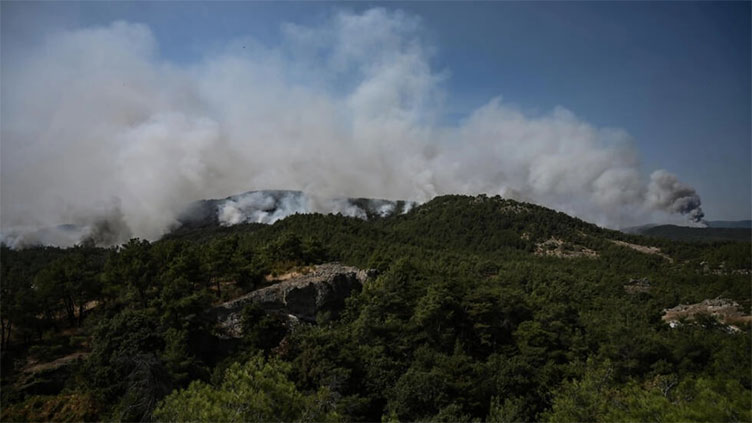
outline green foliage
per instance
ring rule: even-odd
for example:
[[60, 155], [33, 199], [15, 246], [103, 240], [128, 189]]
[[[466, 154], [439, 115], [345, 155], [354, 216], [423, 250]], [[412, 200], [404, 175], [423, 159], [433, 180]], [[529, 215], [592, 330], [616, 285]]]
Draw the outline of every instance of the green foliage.
[[260, 349], [268, 353], [281, 342], [287, 331], [284, 323], [279, 316], [272, 315], [267, 313], [258, 306], [254, 304], [250, 304], [243, 309], [242, 313], [243, 343], [247, 348], [254, 349]]
[[525, 421], [524, 406], [524, 400], [518, 397], [506, 398], [502, 402], [500, 398], [493, 396], [490, 408], [489, 414], [485, 421], [492, 423], [513, 423], [523, 421]]
[[107, 263], [104, 277], [111, 287], [119, 290], [125, 288], [124, 292], [119, 294], [124, 297], [125, 302], [138, 301], [142, 307], [146, 307], [149, 298], [156, 286], [156, 275], [158, 271], [157, 261], [152, 258], [151, 244], [147, 240], [131, 239], [128, 243], [124, 244], [117, 254], [111, 255]]
[[177, 391], [166, 397], [155, 411], [153, 416], [160, 421], [239, 422], [338, 421], [339, 417], [331, 408], [331, 395], [324, 389], [308, 395], [301, 393], [288, 378], [289, 365], [275, 361], [266, 361], [260, 356], [255, 356], [243, 364], [236, 363], [226, 370], [224, 377], [219, 386], [212, 386], [200, 381], [193, 382], [185, 389]]
[[87, 363], [87, 368], [90, 383], [96, 390], [102, 394], [105, 400], [113, 400], [123, 393], [127, 387], [126, 379], [137, 367], [137, 359], [143, 356], [162, 349], [164, 342], [158, 331], [157, 322], [153, 313], [142, 310], [124, 310], [111, 318], [102, 320], [94, 329], [93, 338], [92, 352]]
[[582, 379], [565, 382], [556, 392], [552, 409], [543, 416], [550, 422], [593, 421], [637, 422], [652, 421], [724, 421], [733, 422], [748, 421], [752, 420], [752, 398], [748, 389], [744, 389], [738, 381], [721, 378], [699, 378], [689, 377], [681, 381], [675, 376], [660, 376], [641, 384], [631, 381], [624, 385], [615, 383], [613, 376], [613, 368], [609, 361], [599, 364], [589, 361], [587, 370]]
[[7, 422], [48, 422], [52, 421], [59, 422], [92, 422], [99, 421], [99, 412], [97, 404], [91, 394], [81, 393], [72, 393], [53, 396], [49, 395], [36, 395], [28, 397], [24, 401], [2, 409], [0, 420]]
[[[118, 248], [104, 249], [82, 246], [70, 249], [38, 248], [16, 251], [0, 246], [0, 314], [2, 325], [2, 406], [20, 413], [31, 405], [58, 408], [67, 394], [83, 395], [98, 420], [219, 420], [478, 421], [749, 421], [752, 375], [749, 357], [752, 341], [749, 324], [734, 333], [714, 318], [700, 318], [671, 330], [660, 318], [663, 309], [721, 296], [738, 302], [748, 314], [752, 306], [748, 272], [752, 269], [751, 243], [692, 244], [620, 234], [535, 205], [487, 197], [443, 196], [401, 215], [365, 220], [329, 215], [294, 215], [270, 225], [184, 228], [154, 243], [135, 239]], [[376, 276], [347, 299], [343, 310], [317, 316], [317, 324], [295, 324], [252, 305], [242, 312], [242, 339], [219, 339], [206, 311], [214, 305], [270, 283], [264, 277], [331, 260], [374, 270]], [[91, 355], [58, 396], [40, 398], [25, 388], [23, 366], [31, 360], [50, 361], [90, 349]], [[563, 241], [561, 251], [595, 250], [595, 258], [560, 258], [534, 254], [551, 237]], [[616, 240], [658, 248], [673, 260], [614, 244]], [[650, 282], [646, 291], [631, 294], [623, 286], [642, 277]], [[86, 415], [78, 412], [44, 416]]]

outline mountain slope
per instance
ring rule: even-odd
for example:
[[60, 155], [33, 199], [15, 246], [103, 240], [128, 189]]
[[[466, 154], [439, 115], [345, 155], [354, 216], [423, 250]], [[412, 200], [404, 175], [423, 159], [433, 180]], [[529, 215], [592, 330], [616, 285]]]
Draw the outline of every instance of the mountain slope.
[[[93, 248], [1, 250], [3, 336], [2, 421], [79, 420], [81, 413], [56, 408], [73, 395], [83, 399], [92, 420], [147, 420], [179, 409], [229, 411], [239, 387], [261, 380], [292, 394], [276, 404], [287, 409], [302, 406], [349, 421], [492, 421], [503, 414], [516, 421], [643, 421], [647, 415], [663, 420], [748, 420], [752, 381], [748, 356], [752, 340], [747, 318], [752, 304], [749, 288], [751, 242], [686, 243], [610, 231], [544, 207], [493, 197], [448, 195], [436, 198], [407, 212], [363, 219], [336, 214], [294, 214], [270, 224], [244, 223], [224, 227], [217, 222], [178, 230], [155, 242], [134, 240], [116, 249]], [[314, 309], [301, 322], [248, 305], [232, 315], [238, 338], [228, 339], [205, 313], [234, 299], [260, 296], [287, 286], [298, 304], [315, 305], [320, 298], [317, 291], [283, 284], [290, 275], [307, 275], [327, 261], [372, 270], [360, 289], [341, 290], [336, 310]], [[698, 315], [684, 321], [665, 320], [665, 310], [683, 310], [682, 304], [705, 304], [716, 297], [742, 317], [734, 328], [712, 316]], [[84, 363], [71, 362], [51, 378], [29, 378], [28, 369], [73, 356], [81, 356]], [[582, 416], [572, 398], [594, 407], [591, 416]], [[666, 399], [665, 386], [676, 396]]]
[[[374, 216], [367, 220], [340, 215], [296, 214], [277, 221], [273, 225], [247, 224], [223, 226], [216, 223], [199, 227], [186, 226], [167, 235], [165, 239], [207, 241], [213, 238], [245, 234], [251, 242], [266, 243], [288, 234], [294, 234], [301, 238], [316, 239], [326, 245], [335, 257], [353, 260], [352, 264], [364, 266], [384, 255], [387, 249], [393, 257], [397, 251], [409, 256], [412, 251], [437, 251], [462, 255], [470, 253], [493, 261], [502, 256], [524, 256], [532, 254], [571, 258], [597, 257], [601, 261], [627, 261], [652, 260], [659, 263], [668, 259], [690, 260], [696, 257], [692, 248], [660, 239], [627, 234], [617, 231], [605, 229], [565, 214], [541, 206], [504, 199], [500, 197], [448, 195], [437, 197], [404, 213], [395, 213], [384, 217]], [[733, 247], [725, 246], [718, 248], [716, 261], [744, 262], [743, 258], [732, 253]]]

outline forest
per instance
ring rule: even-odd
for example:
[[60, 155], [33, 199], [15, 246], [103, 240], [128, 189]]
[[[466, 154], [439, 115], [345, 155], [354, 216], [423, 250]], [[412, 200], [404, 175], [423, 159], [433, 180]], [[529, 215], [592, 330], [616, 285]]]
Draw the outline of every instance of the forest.
[[[155, 242], [136, 239], [115, 247], [101, 248], [88, 241], [69, 249], [45, 247], [0, 250], [0, 315], [2, 323], [1, 421], [344, 421], [559, 422], [612, 421], [752, 421], [752, 328], [746, 316], [733, 326], [710, 314], [700, 314], [671, 326], [661, 318], [665, 309], [719, 297], [737, 303], [741, 314], [749, 317], [751, 304], [752, 243], [748, 241], [695, 243], [624, 234], [603, 228], [543, 207], [494, 197], [440, 196], [403, 214], [365, 220], [337, 215], [303, 214], [290, 216], [271, 225], [255, 224], [178, 228]], [[249, 304], [242, 312], [242, 337], [231, 340], [219, 337], [207, 309], [272, 283], [278, 275], [332, 261], [372, 271], [373, 277], [347, 299], [341, 313], [320, 313], [314, 321], [292, 326], [279, 316]], [[638, 279], [642, 289], [627, 289]]]

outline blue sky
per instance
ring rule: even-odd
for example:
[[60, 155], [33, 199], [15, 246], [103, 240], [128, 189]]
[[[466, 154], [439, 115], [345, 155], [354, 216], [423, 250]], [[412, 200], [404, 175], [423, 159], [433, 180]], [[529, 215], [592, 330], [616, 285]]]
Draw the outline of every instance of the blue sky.
[[296, 3], [292, 2], [62, 2], [24, 3], [2, 2], [2, 42], [4, 63], [14, 61], [46, 36], [64, 30], [107, 25], [116, 20], [146, 24], [157, 42], [159, 59], [178, 65], [190, 66], [233, 40], [249, 37], [268, 47], [280, 44], [283, 23], [316, 27], [342, 9], [357, 14], [375, 6], [391, 11], [399, 9], [420, 21], [420, 36], [431, 49], [429, 60], [434, 73], [441, 76], [443, 104], [439, 118], [443, 125], [460, 125], [472, 112], [498, 96], [530, 117], [542, 116], [561, 105], [592, 126], [625, 129], [638, 151], [643, 173], [664, 168], [698, 190], [708, 219], [747, 219], [752, 214], [751, 149], [751, 46], [750, 2], [533, 2], [481, 2]]

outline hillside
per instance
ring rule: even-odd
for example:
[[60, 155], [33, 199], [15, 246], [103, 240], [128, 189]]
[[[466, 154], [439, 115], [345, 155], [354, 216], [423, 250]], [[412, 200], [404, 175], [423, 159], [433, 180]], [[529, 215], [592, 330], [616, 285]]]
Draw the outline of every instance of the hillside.
[[[501, 421], [750, 420], [752, 381], [749, 354], [751, 346], [749, 276], [752, 269], [752, 242], [687, 243], [614, 232], [540, 206], [493, 197], [449, 195], [398, 213], [374, 214], [365, 219], [336, 214], [293, 214], [268, 225], [254, 222], [225, 226], [215, 222], [185, 226], [155, 242], [134, 240], [114, 250], [90, 247], [2, 250], [2, 420], [192, 420], [429, 421]], [[733, 322], [700, 313], [687, 318], [666, 315], [666, 310], [695, 310], [698, 304], [723, 304]], [[369, 277], [342, 286], [337, 272], [318, 277], [320, 269], [337, 269]], [[215, 309], [232, 309], [233, 337], [224, 336]], [[336, 306], [321, 308], [323, 291], [336, 293]], [[326, 280], [328, 285], [311, 288], [312, 280]]]

